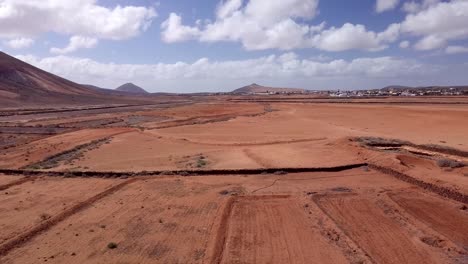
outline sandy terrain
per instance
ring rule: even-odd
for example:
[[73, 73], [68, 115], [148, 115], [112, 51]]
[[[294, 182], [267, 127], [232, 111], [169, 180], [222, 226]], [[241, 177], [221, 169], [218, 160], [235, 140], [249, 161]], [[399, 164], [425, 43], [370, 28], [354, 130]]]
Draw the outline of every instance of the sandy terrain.
[[319, 231], [310, 227], [310, 221], [297, 202], [286, 196], [255, 196], [237, 199], [232, 209], [229, 228], [227, 232], [227, 239], [221, 263], [238, 263], [242, 262], [251, 263], [308, 263], [312, 260], [322, 263], [347, 263], [346, 259], [337, 247], [329, 244]]
[[[457, 262], [463, 255], [463, 233], [451, 234], [445, 222], [431, 221], [429, 233], [425, 224], [395, 218], [382, 204], [391, 202], [387, 189], [392, 189], [391, 197], [396, 200], [394, 191], [406, 193], [409, 187], [420, 196], [425, 193], [422, 189], [416, 189], [388, 175], [359, 168], [340, 172], [254, 176], [210, 176], [186, 177], [168, 176], [161, 178], [143, 177], [108, 195], [57, 223], [1, 257], [2, 263], [29, 263], [46, 260], [53, 263], [100, 263], [104, 262], [159, 263], [210, 263], [214, 262], [229, 263], [249, 262], [266, 263], [308, 263], [311, 258], [320, 259], [322, 263], [346, 263], [355, 260], [395, 263], [412, 263], [416, 260], [439, 263]], [[461, 205], [443, 198], [437, 198], [437, 202], [446, 207], [445, 211], [451, 218], [452, 230], [462, 231], [468, 215], [457, 208]], [[449, 240], [436, 247], [424, 243], [421, 239], [431, 237], [434, 233]], [[100, 188], [95, 179], [77, 179], [67, 179], [76, 182], [73, 186]], [[44, 184], [55, 185], [62, 180], [64, 190], [71, 185], [61, 178], [43, 178]], [[43, 201], [53, 198], [55, 190], [45, 194]], [[398, 209], [406, 214], [407, 206], [403, 204]], [[119, 246], [115, 249], [106, 248], [112, 242]], [[104, 185], [116, 180], [102, 180]], [[34, 225], [36, 218], [27, 218]], [[410, 207], [408, 214], [414, 214]], [[66, 197], [74, 197], [72, 192]], [[76, 202], [86, 198], [81, 196]], [[2, 223], [8, 220], [2, 217]], [[398, 249], [400, 254], [393, 254]]]
[[2, 190], [8, 188], [8, 186], [15, 182], [16, 182], [26, 177], [22, 177], [14, 175], [8, 175], [0, 174], [0, 190]]
[[249, 102], [242, 97], [192, 98], [190, 102], [139, 106], [81, 109], [22, 110], [15, 115], [9, 110], [1, 111], [0, 125], [5, 131], [0, 151], [0, 263], [352, 263], [466, 263], [468, 259], [468, 132], [466, 98], [430, 98], [416, 102], [393, 99], [375, 101], [369, 99], [342, 101], [331, 100], [312, 103], [313, 99], [265, 97]]
[[75, 132], [67, 133], [62, 134], [31, 142], [14, 149], [10, 149], [6, 152], [3, 153], [2, 159], [0, 162], [0, 168], [20, 168], [26, 165], [34, 163], [45, 159], [50, 156], [69, 150], [70, 150], [79, 145], [90, 142], [94, 140], [105, 138], [132, 131], [134, 129], [128, 128], [116, 128], [114, 129], [86, 129]]
[[23, 231], [29, 229], [36, 224], [47, 219], [63, 210], [65, 210], [69, 207], [117, 183], [119, 181], [114, 181], [99, 179], [87, 181], [87, 184], [83, 185], [79, 179], [52, 179], [36, 178], [17, 186], [12, 186], [7, 190], [0, 194], [0, 228], [3, 230], [0, 235], [0, 243], [4, 243], [7, 239], [19, 234]]
[[[383, 211], [376, 206], [373, 201], [350, 195], [338, 195], [334, 197], [324, 197], [319, 199], [318, 204], [324, 211], [328, 215], [342, 228], [345, 233], [354, 238], [357, 244], [366, 249], [371, 258], [378, 263], [414, 263], [418, 262], [429, 263], [441, 263], [441, 260], [432, 254], [428, 247], [424, 248], [421, 241], [415, 241], [399, 227], [397, 223], [386, 217]], [[389, 249], [391, 245], [392, 250]]]
[[439, 232], [447, 237], [449, 237], [457, 244], [461, 247], [466, 247], [468, 244], [468, 236], [465, 235], [468, 230], [468, 222], [463, 218], [467, 215], [458, 209], [456, 204], [452, 205], [445, 203], [437, 197], [432, 197], [428, 195], [420, 196], [422, 195], [409, 192], [394, 194], [390, 197], [410, 214], [425, 224], [434, 228]]

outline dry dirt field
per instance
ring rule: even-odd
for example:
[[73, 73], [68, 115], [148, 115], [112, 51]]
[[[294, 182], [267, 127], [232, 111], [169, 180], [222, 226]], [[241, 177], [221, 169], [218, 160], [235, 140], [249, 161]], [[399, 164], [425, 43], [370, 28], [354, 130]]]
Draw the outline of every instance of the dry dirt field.
[[217, 96], [153, 105], [84, 109], [0, 110], [0, 263], [311, 263], [468, 263], [468, 97], [445, 98], [332, 100], [291, 97], [229, 97]]

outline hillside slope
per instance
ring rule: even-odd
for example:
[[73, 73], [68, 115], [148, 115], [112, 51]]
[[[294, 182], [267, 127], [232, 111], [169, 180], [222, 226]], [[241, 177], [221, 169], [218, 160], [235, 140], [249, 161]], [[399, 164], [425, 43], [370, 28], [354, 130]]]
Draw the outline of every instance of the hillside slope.
[[81, 105], [126, 103], [134, 99], [121, 96], [114, 96], [106, 92], [84, 86], [73, 82], [50, 73], [33, 66], [4, 53], [0, 51], [0, 105], [4, 107], [40, 106], [61, 105]]

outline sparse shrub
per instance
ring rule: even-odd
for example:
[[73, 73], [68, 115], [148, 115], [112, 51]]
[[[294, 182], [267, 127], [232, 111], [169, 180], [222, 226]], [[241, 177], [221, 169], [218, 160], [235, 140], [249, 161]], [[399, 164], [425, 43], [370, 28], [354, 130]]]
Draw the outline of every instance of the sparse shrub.
[[331, 190], [337, 192], [349, 192], [353, 191], [349, 188], [345, 187], [334, 187], [336, 188], [332, 188]]
[[189, 176], [189, 172], [185, 171], [181, 171], [180, 173], [179, 171], [179, 175], [182, 176]]
[[458, 168], [463, 167], [466, 165], [462, 162], [456, 161], [457, 160], [445, 159], [439, 159], [438, 161], [437, 159], [437, 164], [439, 167], [446, 168]]
[[203, 159], [198, 159], [197, 162], [197, 167], [199, 168], [203, 167], [207, 165], [207, 162]]
[[419, 145], [419, 147], [426, 150], [439, 152], [442, 153], [460, 156], [464, 157], [468, 157], [468, 152], [451, 147], [447, 146], [443, 146], [434, 144], [426, 144], [422, 145]]
[[279, 170], [281, 171], [275, 171], [274, 174], [277, 175], [285, 175], [288, 173], [285, 171]]
[[70, 178], [74, 176], [72, 172], [68, 171], [64, 173], [63, 176], [63, 177], [68, 178]]
[[114, 249], [118, 247], [118, 245], [116, 243], [112, 242], [110, 242], [107, 246], [107, 248], [112, 249]]
[[46, 213], [42, 213], [40, 216], [40, 218], [43, 222], [44, 221], [50, 218], [51, 216], [50, 215]]
[[37, 170], [41, 169], [41, 166], [37, 164], [36, 164], [29, 166], [29, 169], [32, 170]]
[[421, 241], [428, 245], [432, 246], [433, 247], [442, 247], [442, 244], [443, 240], [435, 237], [423, 237], [422, 236]]
[[411, 143], [410, 142], [397, 139], [391, 139], [376, 137], [358, 137], [360, 138], [355, 138], [355, 141], [359, 142], [364, 145], [369, 146], [379, 146], [398, 147], [404, 145], [411, 145]]
[[202, 259], [205, 255], [205, 250], [201, 249], [197, 249], [196, 251], [195, 249], [194, 255], [194, 259], [196, 260], [198, 260]]
[[45, 133], [50, 134], [50, 135], [55, 134], [55, 129], [51, 128], [47, 128], [45, 132]]
[[219, 194], [224, 195], [230, 194], [229, 193], [229, 191], [227, 190], [223, 190], [219, 192]]

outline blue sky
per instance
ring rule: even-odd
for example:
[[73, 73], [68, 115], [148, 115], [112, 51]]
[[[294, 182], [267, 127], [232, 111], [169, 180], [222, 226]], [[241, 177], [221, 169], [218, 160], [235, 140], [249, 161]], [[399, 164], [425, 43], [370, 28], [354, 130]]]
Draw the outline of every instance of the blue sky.
[[467, 84], [468, 54], [468, 0], [361, 0], [357, 1], [319, 0], [232, 0], [176, 1], [84, 0], [68, 1], [46, 0], [0, 0], [0, 49], [41, 68], [80, 83], [88, 83], [112, 89], [125, 82], [133, 82], [152, 92], [228, 91], [253, 82], [272, 86], [314, 89], [348, 89], [379, 88], [391, 84], [412, 85], [448, 85]]

